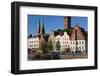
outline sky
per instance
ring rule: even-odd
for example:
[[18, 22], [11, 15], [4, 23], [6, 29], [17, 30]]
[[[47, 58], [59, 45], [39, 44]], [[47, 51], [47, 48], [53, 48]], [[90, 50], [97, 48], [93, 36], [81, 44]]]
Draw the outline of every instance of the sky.
[[[51, 30], [63, 29], [64, 27], [64, 16], [51, 16], [37, 15], [28, 15], [28, 35], [31, 34], [34, 36], [35, 34], [36, 36], [38, 31], [39, 19], [41, 23], [44, 22], [45, 31], [48, 35]], [[81, 17], [75, 16], [71, 16], [71, 27], [74, 27], [76, 23], [77, 24], [81, 24], [79, 25], [87, 31], [88, 19], [87, 17]]]

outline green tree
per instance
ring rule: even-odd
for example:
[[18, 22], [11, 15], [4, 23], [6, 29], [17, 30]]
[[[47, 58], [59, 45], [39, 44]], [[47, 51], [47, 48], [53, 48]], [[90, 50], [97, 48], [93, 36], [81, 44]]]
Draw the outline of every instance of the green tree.
[[52, 41], [50, 41], [52, 40], [48, 41], [47, 48], [48, 52], [52, 51], [53, 49]]
[[60, 50], [61, 46], [59, 40], [56, 42], [56, 49], [57, 51]]
[[69, 29], [64, 29], [63, 32], [71, 32], [73, 30]]
[[41, 49], [44, 55], [47, 51], [46, 48], [46, 43], [44, 42], [43, 41], [40, 45], [40, 51]]

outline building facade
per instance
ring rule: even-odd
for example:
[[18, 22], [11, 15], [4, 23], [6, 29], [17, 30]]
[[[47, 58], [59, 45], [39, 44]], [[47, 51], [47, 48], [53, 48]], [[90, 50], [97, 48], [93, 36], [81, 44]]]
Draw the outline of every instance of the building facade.
[[39, 46], [43, 43], [45, 42], [44, 36], [45, 34], [44, 23], [42, 19], [41, 23], [39, 19], [38, 30], [38, 34], [35, 36], [29, 37], [28, 40], [28, 48], [31, 49], [37, 49], [38, 48], [39, 50]]
[[[68, 32], [64, 32], [63, 30], [63, 33], [55, 35], [54, 31], [53, 31], [50, 33], [48, 38], [47, 41], [52, 41], [53, 49], [53, 51], [56, 51], [56, 44], [58, 40], [60, 43], [60, 47], [61, 45], [60, 50], [60, 51], [64, 51], [68, 50], [73, 51], [78, 51], [76, 50], [80, 51], [84, 52], [82, 51], [87, 51], [87, 41], [85, 37], [86, 37], [84, 31], [85, 33], [84, 29], [81, 28], [80, 25], [76, 25], [76, 26], [72, 28], [72, 30], [70, 34]], [[42, 43], [46, 43], [45, 34], [44, 22], [42, 21], [41, 23], [39, 20], [38, 35], [33, 37], [28, 38], [28, 48], [30, 49], [35, 48], [39, 48], [39, 45], [40, 47]], [[70, 28], [70, 17], [64, 17], [64, 29], [66, 29]]]
[[68, 34], [66, 33], [68, 32], [64, 32], [64, 34], [62, 36], [58, 35], [56, 37], [56, 42], [59, 41], [61, 46], [60, 50], [61, 48], [61, 51], [64, 51], [69, 48], [70, 48], [70, 38]]
[[31, 37], [33, 38], [28, 38], [28, 48], [30, 49], [39, 48], [39, 37]]
[[55, 45], [56, 45], [55, 41], [56, 39], [53, 31], [51, 31], [49, 36], [48, 41], [51, 41], [54, 49], [55, 52], [56, 50]]
[[86, 40], [71, 40], [70, 43], [70, 50], [73, 51], [77, 51], [75, 50], [79, 51], [83, 51], [82, 52], [87, 50], [86, 45]]
[[69, 35], [68, 36], [67, 31], [66, 33], [65, 31], [63, 36], [57, 35], [55, 38], [57, 43], [57, 41], [59, 41], [61, 45], [61, 49], [59, 50], [64, 51], [71, 49], [69, 50], [72, 51], [77, 51], [75, 50], [79, 51], [83, 51], [82, 52], [87, 50], [86, 45], [87, 47], [86, 43], [87, 45], [87, 41], [84, 39], [82, 39], [78, 40], [80, 39], [74, 40], [76, 39], [71, 39]]
[[86, 51], [87, 49], [87, 40], [85, 38], [84, 31], [81, 31], [84, 29], [81, 29], [79, 25], [77, 25], [73, 28], [70, 38], [71, 42], [70, 46], [71, 45], [70, 49], [74, 51], [76, 50], [81, 51]]

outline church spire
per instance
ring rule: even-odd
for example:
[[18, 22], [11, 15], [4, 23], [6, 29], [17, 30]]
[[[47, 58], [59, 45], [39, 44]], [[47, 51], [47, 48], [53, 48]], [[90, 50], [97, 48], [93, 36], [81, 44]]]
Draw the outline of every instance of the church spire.
[[44, 34], [42, 32], [42, 26], [43, 28], [42, 23], [42, 21], [40, 21], [40, 27], [41, 25], [40, 30], [40, 34]]
[[44, 22], [44, 21], [39, 19], [39, 24], [38, 31], [38, 35], [41, 35], [42, 33], [43, 37], [45, 33]]
[[40, 20], [39, 18], [39, 22], [38, 31], [38, 36], [40, 34], [41, 24], [40, 25]]
[[42, 20], [42, 32], [43, 36], [45, 33], [44, 22], [44, 20]]

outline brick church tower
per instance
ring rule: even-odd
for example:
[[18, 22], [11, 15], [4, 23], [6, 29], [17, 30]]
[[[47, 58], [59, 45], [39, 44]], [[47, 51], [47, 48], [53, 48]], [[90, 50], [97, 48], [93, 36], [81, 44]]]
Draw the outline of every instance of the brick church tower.
[[65, 16], [64, 19], [64, 29], [70, 28], [71, 26], [71, 17], [69, 17]]

